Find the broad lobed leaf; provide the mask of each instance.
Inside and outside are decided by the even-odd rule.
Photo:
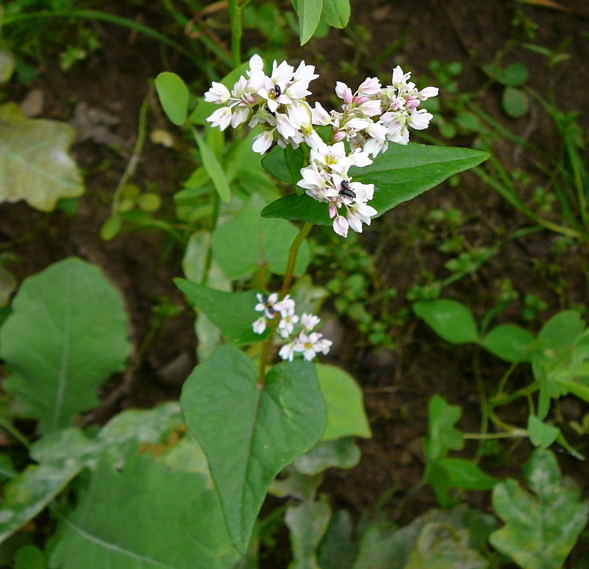
[[[23,199],[31,206],[42,211],[52,211],[60,198],[80,196],[84,191],[81,175],[68,151],[76,133],[70,125],[57,121],[25,118],[15,104],[0,105],[0,202],[13,202]]]
[[[100,464],[74,511],[60,513],[59,540],[51,556],[52,566],[64,569],[100,569],[107,567],[114,569],[127,569],[132,566],[141,569],[228,569],[238,561],[239,555],[231,545],[215,493],[207,487],[206,478],[201,474],[183,471],[171,471],[149,456],[133,458],[120,472],[105,462]]]
[[[0,355],[8,364],[11,374],[5,385],[7,389],[20,397],[28,406],[28,416],[39,419],[42,431],[49,432],[68,426],[75,414],[93,407],[98,401],[95,389],[113,373],[122,370],[130,348],[127,338],[127,319],[119,294],[95,267],[77,258],[70,258],[57,263],[24,281],[13,302],[13,311],[0,330]]]

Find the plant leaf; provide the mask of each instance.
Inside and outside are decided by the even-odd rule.
[[[392,143],[385,153],[377,157],[372,164],[363,168],[354,167],[349,171],[355,181],[375,185],[374,199],[370,203],[380,215],[402,203],[418,196],[455,174],[474,167],[486,160],[490,155],[485,152],[471,149],[415,144],[401,145]]]
[[[428,523],[423,528],[408,559],[404,569],[422,569],[426,568],[437,569],[487,569],[490,565],[479,553],[469,547],[469,536],[467,530],[457,530],[443,523]]]
[[[265,218],[280,218],[289,220],[309,222],[315,225],[331,225],[332,221],[329,217],[327,204],[316,201],[305,194],[300,196],[294,193],[292,193],[269,204],[262,210],[261,215]]]
[[[174,282],[192,304],[199,308],[220,330],[222,335],[227,339],[241,344],[260,341],[267,337],[268,331],[260,335],[253,332],[252,325],[259,315],[254,308],[257,303],[256,291],[236,292],[228,292],[220,291],[197,284],[177,277]]]
[[[429,433],[425,446],[425,451],[429,460],[438,460],[444,457],[449,450],[459,450],[463,447],[464,441],[462,433],[453,427],[461,415],[461,408],[447,403],[444,398],[436,394],[430,400],[428,405]]]
[[[228,202],[231,196],[231,190],[225,174],[225,172],[214,153],[203,138],[193,129],[193,133],[200,152],[203,165],[210,177],[216,190],[223,201]]]
[[[492,495],[494,509],[506,525],[489,536],[492,545],[502,552],[510,556],[522,569],[557,569],[561,567],[587,522],[589,502],[580,500],[578,489],[563,483],[556,459],[550,451],[539,449],[534,452],[526,474],[529,485],[535,496],[522,489],[516,480],[510,479],[500,483],[495,487]]]
[[[379,155],[371,165],[361,168],[354,167],[349,171],[354,181],[375,185],[374,199],[369,204],[378,211],[377,217],[402,203],[418,196],[453,175],[476,166],[488,158],[489,154],[482,151],[460,148],[424,145],[413,143],[402,145],[392,143],[384,154]],[[316,201],[306,195],[299,196],[291,194],[267,205],[262,212],[262,217],[275,217],[308,222],[321,225],[331,225],[327,205]]]
[[[60,515],[59,539],[51,556],[51,565],[65,569],[100,569],[104,567],[150,569],[226,569],[238,561],[239,556],[232,546],[226,530],[215,493],[207,488],[206,478],[200,474],[181,471],[170,471],[147,455],[132,459],[120,472],[102,462],[92,477],[90,485],[73,512]]]
[[[333,27],[342,29],[346,27],[349,21],[351,9],[350,8],[350,0],[323,0],[323,16],[327,24]]]
[[[323,8],[323,0],[293,0],[294,5],[298,16],[299,26],[300,44],[301,46],[308,42],[313,36],[320,21]]]
[[[528,420],[527,427],[530,439],[533,444],[542,448],[548,448],[556,439],[560,432],[559,428],[545,423],[534,415],[529,415]]]
[[[68,426],[74,414],[89,409],[98,403],[96,388],[113,373],[122,370],[129,353],[129,344],[127,338],[127,319],[118,293],[95,267],[77,258],[68,258],[27,279],[22,285],[13,302],[13,311],[0,330],[0,355],[8,364],[12,374],[6,383],[7,389],[22,398],[28,407],[28,416],[39,419],[44,432],[53,431]]]
[[[181,425],[180,406],[176,403],[166,403],[155,408],[147,410],[126,410],[116,416],[102,428],[96,439],[90,439],[79,429],[67,429],[50,433],[34,443],[30,449],[31,458],[40,464],[27,466],[24,471],[13,478],[4,488],[4,500],[0,522],[0,543],[43,510],[85,466],[94,467],[101,456],[114,464],[121,465],[138,450],[140,444],[158,444],[175,428]]]
[[[171,122],[179,126],[183,125],[187,119],[189,96],[189,92],[188,88],[182,79],[174,73],[168,72],[163,72],[158,74],[155,80],[155,84],[158,96],[164,111]]]
[[[331,515],[331,509],[325,495],[321,495],[318,500],[307,500],[300,504],[288,506],[285,516],[285,522],[289,529],[293,555],[293,562],[289,565],[289,569],[319,569],[317,562],[316,551],[327,529]]]
[[[320,387],[326,402],[327,410],[327,424],[321,440],[338,439],[342,437],[357,436],[368,438],[372,436],[371,430],[365,413],[362,392],[354,378],[338,367],[316,363],[316,369]]]
[[[14,202],[23,199],[31,206],[42,211],[53,211],[59,198],[80,196],[84,191],[81,177],[74,161],[67,152],[75,136],[75,131],[70,125],[56,121],[24,118],[17,105],[11,104],[0,105],[0,201]]]
[[[461,303],[453,300],[444,299],[429,301],[419,301],[413,304],[412,308],[417,315],[421,318],[442,338],[451,343],[456,344],[474,342],[478,342],[479,338],[476,323],[472,314],[468,308]]]
[[[481,345],[496,356],[510,363],[529,361],[531,354],[531,348],[536,338],[528,331],[516,325],[507,324],[494,327],[484,338]]]
[[[509,115],[514,118],[520,118],[529,112],[529,98],[526,92],[519,88],[509,86],[503,91],[502,102],[503,110]]]
[[[258,372],[250,358],[230,344],[216,348],[211,357],[196,367],[184,385],[181,398],[181,404],[188,427],[196,438],[207,456],[210,471],[218,490],[226,522],[234,543],[241,553],[246,551],[254,523],[269,485],[276,474],[299,455],[308,450],[321,438],[325,425],[325,407],[317,382],[314,366],[307,362],[298,361],[280,364],[269,371],[264,386],[258,384]],[[228,409],[232,415],[232,421],[227,420]]]
[[[278,146],[275,146],[271,151],[264,155],[261,162],[263,167],[269,174],[282,181],[289,183],[293,183],[291,172],[286,160],[284,150]],[[294,181],[296,185],[298,179]]]
[[[349,437],[333,440],[323,440],[310,450],[296,458],[293,464],[294,468],[300,473],[311,476],[318,474],[331,467],[334,467],[347,469],[352,468],[358,464],[361,457],[361,453],[353,438]]]
[[[215,259],[228,278],[235,279],[257,273],[261,267],[266,267],[274,274],[285,274],[291,244],[298,234],[297,227],[284,220],[260,218],[262,203],[258,196],[253,195],[237,215],[216,229],[212,238],[212,246]],[[304,274],[310,258],[309,246],[305,241],[300,247],[293,273],[297,276]]]
[[[2,514],[0,520],[0,543],[4,542],[12,534],[43,510],[83,468],[83,463],[71,459],[67,464],[55,465],[51,464],[31,465],[3,487],[3,495]]]
[[[438,465],[445,469],[449,477],[449,486],[474,491],[489,490],[493,488],[498,481],[484,472],[475,464],[467,460],[456,458],[445,457],[437,461]]]

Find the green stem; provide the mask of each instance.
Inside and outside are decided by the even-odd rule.
[[[519,398],[524,397],[528,397],[538,390],[539,388],[537,384],[532,384],[515,392],[509,395],[501,397],[496,396],[489,401],[489,406],[492,408],[505,405]]]
[[[464,433],[462,438],[469,440],[487,440],[507,438],[522,437],[528,437],[528,432],[523,429],[516,429],[508,432],[494,433]]]
[[[480,369],[479,352],[477,348],[474,357],[474,370],[477,389],[479,398],[481,413],[481,425],[480,430],[483,435],[487,434],[488,428],[488,402],[484,382],[482,378]]]
[[[287,295],[292,281],[296,261],[299,248],[302,243],[308,235],[314,225],[306,221],[300,231],[293,241],[290,248],[287,266],[280,294],[281,299]],[[272,333],[264,343],[261,354],[259,367],[258,386],[263,387],[265,380],[266,367],[267,367],[272,345],[273,334]]]
[[[211,214],[211,229],[208,237],[207,250],[201,280],[201,285],[206,286],[208,282],[209,273],[212,262],[212,235],[217,225],[219,216],[220,202],[219,194],[215,191],[213,194],[213,208]]]
[[[234,68],[238,67],[241,63],[241,45],[242,31],[241,8],[239,5],[239,0],[228,0],[228,4],[231,30],[231,48],[232,64]]]
[[[27,448],[29,448],[30,444],[27,438],[9,421],[3,417],[0,417],[0,427],[9,433],[14,438]]]
[[[287,294],[291,284],[298,252],[300,246],[307,237],[313,226],[313,224],[309,222],[305,222],[296,238],[294,239],[290,249],[286,270],[282,287],[280,293],[280,297],[283,298]]]
[[[130,158],[127,164],[124,172],[119,181],[114,193],[111,208],[112,214],[117,212],[123,188],[127,185],[128,180],[134,175],[144,144],[146,136],[147,111],[149,106],[150,93],[148,93],[142,102],[139,113],[137,138]]]

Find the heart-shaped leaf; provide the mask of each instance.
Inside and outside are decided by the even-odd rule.
[[[263,384],[259,383],[258,371],[252,360],[231,344],[217,348],[209,359],[198,365],[187,380],[182,391],[181,404],[187,424],[207,456],[210,471],[218,490],[226,522],[234,543],[239,551],[246,552],[255,520],[271,481],[279,471],[319,441],[325,426],[325,405],[318,385],[314,366],[308,362],[298,361],[280,364],[269,371]]]

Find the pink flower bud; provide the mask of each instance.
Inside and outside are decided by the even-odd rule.
[[[412,110],[416,109],[419,105],[420,104],[420,100],[416,97],[412,96],[408,96],[406,100],[406,105],[408,109]]]

